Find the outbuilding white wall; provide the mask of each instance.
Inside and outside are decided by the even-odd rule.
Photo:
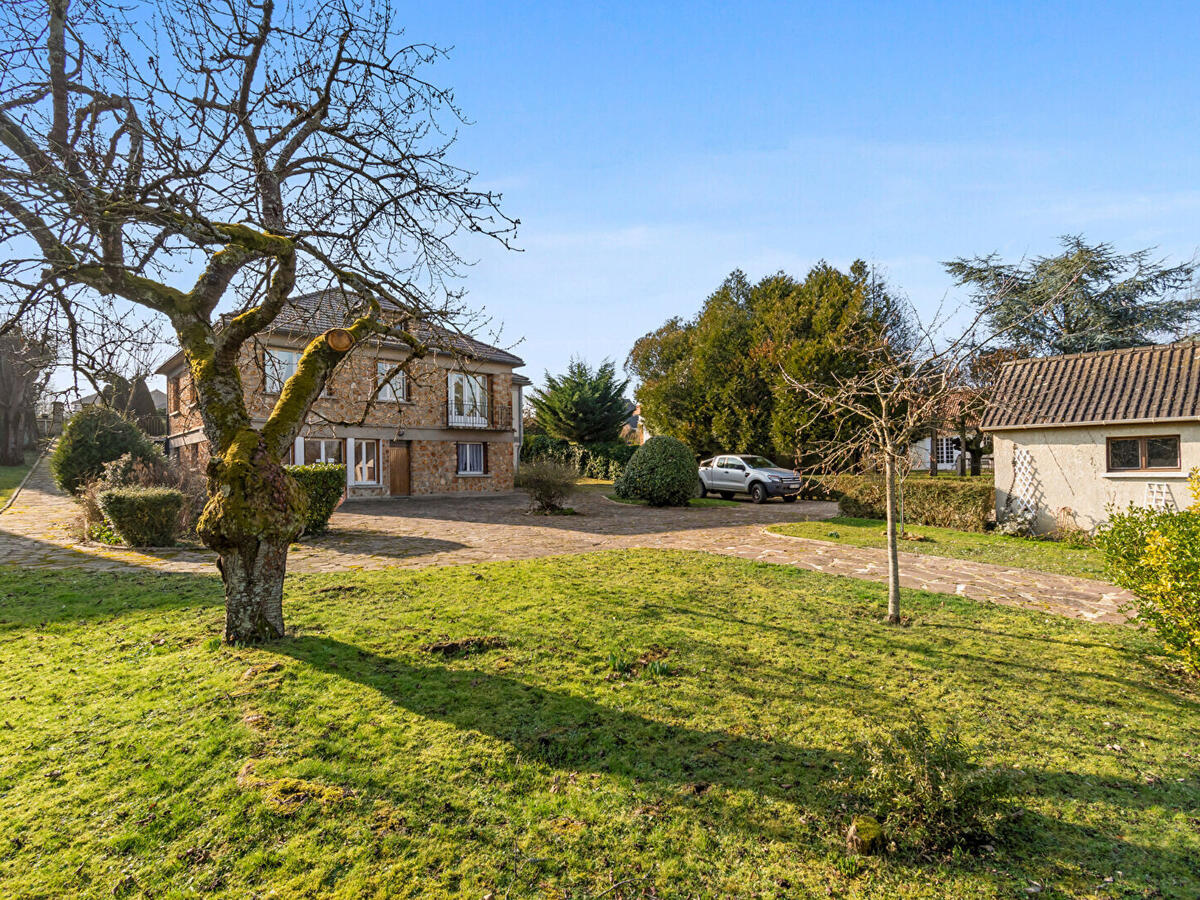
[[[1037,511],[1037,530],[1044,533],[1054,530],[1060,509],[1070,509],[1077,526],[1090,530],[1108,520],[1107,506],[1148,505],[1159,489],[1148,490],[1148,485],[1164,486],[1167,499],[1178,509],[1191,504],[1187,481],[1188,470],[1200,464],[1200,423],[1173,423],[1005,430],[993,432],[997,515],[1002,520],[1007,510],[1016,507],[1020,488],[1013,463],[1017,450],[1028,450],[1033,476],[1027,493]],[[1181,469],[1177,472],[1107,473],[1106,438],[1153,435],[1180,435]]]

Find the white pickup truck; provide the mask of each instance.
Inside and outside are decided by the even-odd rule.
[[[785,502],[795,502],[801,486],[801,478],[797,472],[776,466],[771,460],[755,455],[724,455],[701,461],[699,469],[699,495],[703,497],[715,492],[725,499],[731,499],[737,493],[748,493],[753,503],[761,503],[770,497],[778,496]]]

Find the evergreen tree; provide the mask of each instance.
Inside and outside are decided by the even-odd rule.
[[[1190,263],[1171,266],[1152,259],[1150,249],[1119,255],[1110,244],[1087,244],[1081,236],[1065,236],[1059,255],[1035,258],[1024,264],[1002,263],[997,253],[972,259],[960,258],[944,264],[959,286],[969,286],[974,292],[976,305],[988,311],[985,318],[994,332],[1024,355],[1057,355],[1146,345],[1164,337],[1184,335],[1200,313],[1200,299],[1192,280],[1196,267]]]
[[[546,387],[532,393],[530,400],[538,422],[549,436],[581,444],[615,441],[619,439],[620,429],[630,415],[630,405],[624,394],[628,381],[618,381],[614,363],[606,359],[595,371],[579,358],[572,358],[565,374],[558,376],[545,373]]]

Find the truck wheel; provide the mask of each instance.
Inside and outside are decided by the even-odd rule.
[[[767,498],[766,491],[762,484],[756,482],[750,486],[750,496],[753,503],[760,504],[764,502]]]
[[[732,500],[734,496],[734,492],[730,491],[723,491],[725,490],[719,492],[721,497],[726,500]]]
[[[708,491],[702,479],[698,479],[698,489],[697,496],[702,499],[707,497]]]

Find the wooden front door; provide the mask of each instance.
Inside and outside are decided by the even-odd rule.
[[[406,441],[398,441],[390,443],[389,450],[390,494],[394,496],[406,496],[410,494],[410,444]]]

